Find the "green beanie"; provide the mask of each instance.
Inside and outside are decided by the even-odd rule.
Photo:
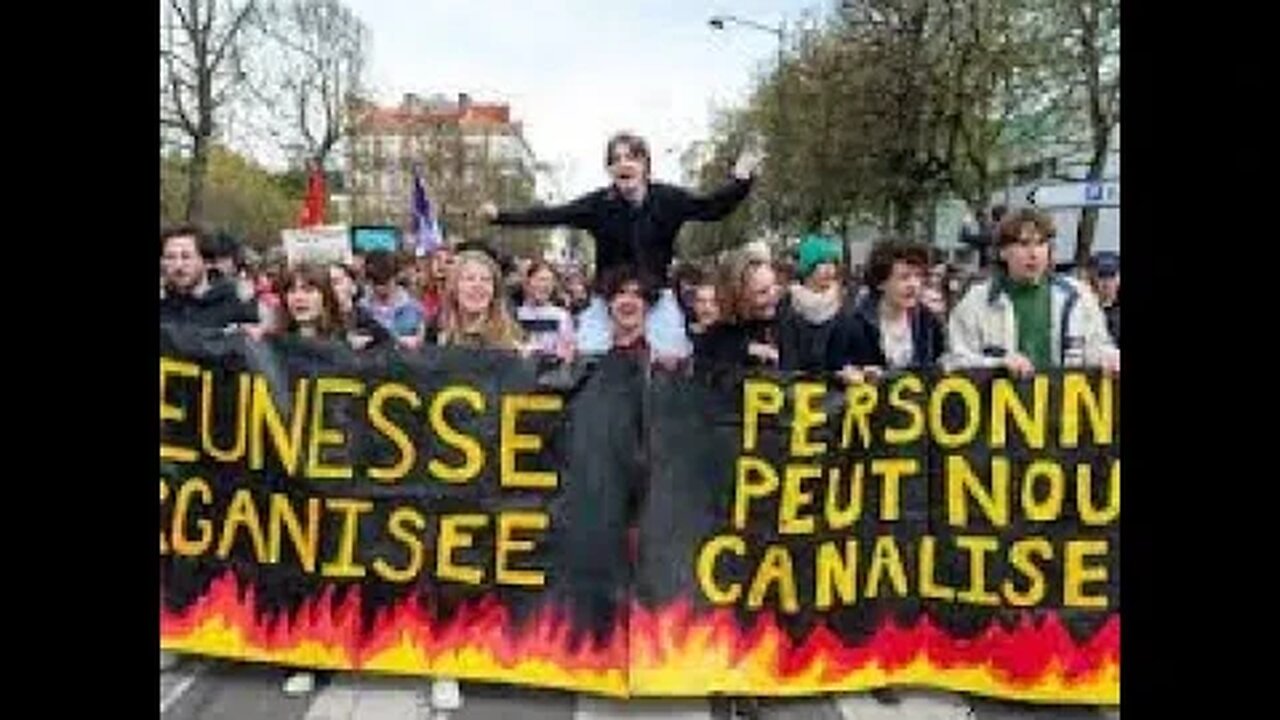
[[[797,269],[798,277],[802,280],[808,277],[819,264],[826,263],[839,263],[842,257],[842,245],[836,240],[826,236],[814,234],[804,236],[797,249]]]

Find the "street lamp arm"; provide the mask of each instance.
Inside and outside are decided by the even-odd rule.
[[[732,23],[748,27],[773,34],[778,37],[779,41],[784,40],[784,34],[781,28],[767,25],[730,15],[715,15],[709,19],[708,24],[714,29],[720,30],[724,28],[726,23]]]

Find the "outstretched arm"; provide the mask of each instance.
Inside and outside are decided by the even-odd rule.
[[[722,219],[732,212],[747,196],[753,183],[755,171],[761,159],[757,153],[747,152],[740,156],[733,169],[731,182],[708,195],[702,196],[689,193],[687,197],[686,215],[689,219],[701,221],[714,221]]]
[[[687,204],[686,215],[690,220],[705,221],[716,221],[722,219],[728,215],[748,196],[752,183],[752,178],[743,179],[736,179],[707,195],[696,195],[690,192],[687,196]]]
[[[499,211],[491,203],[487,203],[480,209],[483,215],[495,225],[540,227],[565,225],[589,230],[594,214],[593,194],[587,194],[563,205],[538,206],[522,210],[508,211]]]

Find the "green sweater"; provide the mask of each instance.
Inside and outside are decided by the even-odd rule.
[[[1011,299],[1016,320],[1019,352],[1028,358],[1036,369],[1044,369],[1053,366],[1051,347],[1051,297],[1050,284],[1047,277],[1036,284],[1018,282],[1006,277],[1004,282],[1006,291]]]

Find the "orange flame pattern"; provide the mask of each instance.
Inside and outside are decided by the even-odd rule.
[[[684,695],[716,692],[765,695],[806,695],[820,692],[864,690],[889,685],[920,685],[1027,700],[1108,704],[1119,703],[1119,615],[1113,615],[1089,641],[1078,646],[1054,613],[1037,626],[1028,614],[1012,632],[994,623],[974,639],[956,639],[931,623],[926,615],[910,629],[886,622],[863,644],[849,647],[825,625],[817,625],[800,643],[793,642],[769,613],[761,613],[750,629],[742,631],[731,609],[722,608],[697,616],[687,602],[677,602],[653,613],[635,605],[631,610],[630,681],[636,694]]]
[[[279,664],[402,674],[436,675],[589,691],[616,696],[626,695],[626,632],[622,623],[605,644],[570,643],[570,626],[564,614],[548,608],[541,609],[518,629],[506,609],[492,595],[461,607],[448,623],[439,623],[411,596],[378,612],[371,630],[361,633],[361,595],[354,587],[335,607],[332,586],[304,602],[292,623],[285,617],[261,618],[255,613],[253,587],[241,591],[234,574],[228,572],[215,579],[208,591],[180,614],[161,610],[161,648]]]
[[[686,696],[721,692],[751,695],[799,695],[915,684],[1022,700],[1118,704],[1120,621],[1117,613],[1088,642],[1077,645],[1054,613],[1036,625],[1029,614],[1010,632],[995,624],[973,639],[955,639],[923,617],[914,627],[903,628],[886,621],[863,645],[847,646],[827,626],[819,625],[800,642],[793,642],[769,613],[760,613],[751,629],[740,628],[730,608],[696,614],[688,601],[677,601],[654,611],[633,603],[604,643],[572,643],[567,615],[545,607],[517,629],[508,610],[491,595],[464,606],[447,623],[438,623],[412,596],[379,611],[369,632],[361,632],[361,596],[354,588],[335,605],[333,587],[304,602],[294,618],[257,616],[252,586],[242,590],[230,570],[216,579],[204,595],[181,613],[161,609],[161,648],[263,662],[384,673],[444,676],[591,692],[618,697],[633,695]]]

